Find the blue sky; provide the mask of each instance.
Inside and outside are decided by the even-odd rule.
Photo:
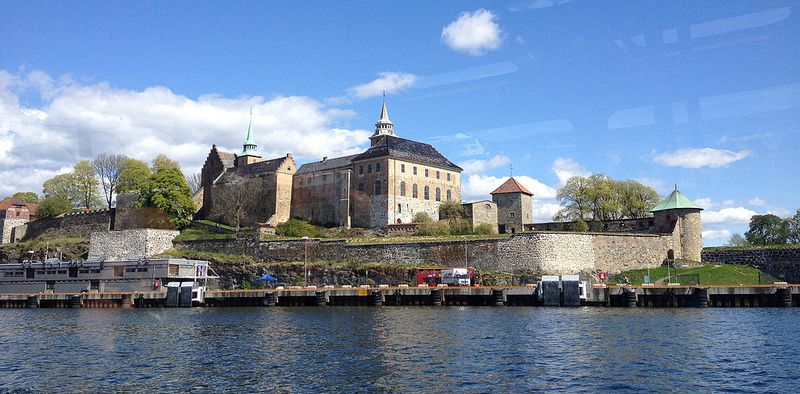
[[[601,172],[617,179],[638,179],[665,195],[675,186],[706,209],[703,215],[706,245],[723,244],[732,233],[745,231],[751,214],[791,215],[798,207],[800,137],[800,1],[639,2],[536,0],[503,2],[107,2],[0,2],[0,197],[21,190],[40,191],[42,182],[81,160],[105,152],[124,153],[147,161],[161,151],[179,160],[186,172],[198,171],[212,143],[231,151],[241,149],[250,107],[254,107],[254,128],[260,151],[267,157],[292,152],[299,163],[364,150],[379,112],[383,89],[398,136],[431,143],[466,170],[462,177],[465,200],[484,199],[511,171],[535,193],[534,217],[546,221],[558,208],[554,192],[571,175]]]

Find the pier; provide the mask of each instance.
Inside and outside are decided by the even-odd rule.
[[[489,287],[416,287],[404,286],[350,287],[316,286],[267,289],[211,290],[200,292],[195,289],[178,287],[164,291],[140,292],[109,292],[0,294],[0,308],[133,308],[166,307],[317,306],[438,306],[548,306],[552,307],[599,306],[637,308],[702,307],[787,307],[800,306],[800,284],[781,284],[726,286],[687,286],[673,285],[651,286],[594,286],[581,290],[575,282],[542,282],[541,289],[534,285]]]

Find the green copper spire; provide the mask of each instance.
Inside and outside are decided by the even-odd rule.
[[[651,212],[661,211],[673,209],[696,209],[701,210],[703,209],[693,202],[680,192],[678,191],[676,186],[674,191],[651,210]]]
[[[252,106],[250,112],[250,120],[248,126],[247,135],[246,140],[243,145],[243,150],[241,156],[256,156],[258,155],[256,151],[257,147],[252,131]]]

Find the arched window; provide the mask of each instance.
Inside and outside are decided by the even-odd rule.
[[[400,195],[402,196],[406,196],[406,185],[404,181],[403,180],[400,184]]]
[[[363,192],[365,189],[365,187],[364,183],[359,183],[358,188],[359,191]]]
[[[424,188],[424,198],[425,200],[429,200],[430,198],[429,192],[429,188],[430,187],[426,186]]]
[[[380,195],[382,191],[382,185],[380,180],[379,180],[375,182],[374,187],[374,195]]]
[[[435,200],[437,201],[441,201],[441,192],[440,188],[436,188],[435,191]]]
[[[413,184],[412,187],[412,197],[414,198],[418,198],[418,188],[417,184]]]
[[[446,197],[447,201],[450,201],[452,199],[452,195],[451,190],[447,190],[446,193]]]

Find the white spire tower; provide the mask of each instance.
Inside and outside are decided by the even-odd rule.
[[[380,115],[379,119],[376,123],[376,128],[374,134],[369,138],[372,140],[374,145],[378,138],[382,136],[395,136],[393,124],[389,118],[388,113],[385,97],[385,91],[384,93],[384,98]]]

